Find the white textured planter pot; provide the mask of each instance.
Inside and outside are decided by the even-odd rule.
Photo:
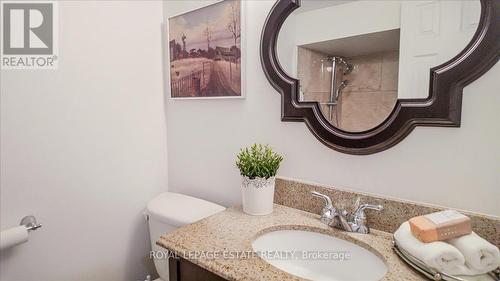
[[[242,185],[241,189],[242,193],[242,201],[243,211],[248,214],[257,216],[262,215],[267,215],[272,213],[273,209],[273,205],[275,186],[275,176],[268,179],[260,178],[250,179],[247,177],[242,177]]]

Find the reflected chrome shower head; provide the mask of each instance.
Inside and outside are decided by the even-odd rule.
[[[346,75],[351,73],[354,67],[353,66],[353,65],[347,62],[346,62],[345,66],[345,70],[344,70],[343,74]]]
[[[344,67],[343,75],[346,75],[352,72],[353,68],[353,65],[349,63],[347,58],[342,57],[338,56],[332,56],[334,57],[329,57],[326,59],[340,64]]]

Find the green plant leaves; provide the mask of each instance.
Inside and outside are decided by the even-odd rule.
[[[284,157],[274,152],[268,145],[257,144],[253,144],[250,148],[245,148],[240,150],[240,152],[237,156],[236,166],[238,167],[242,176],[245,176],[251,179],[258,177],[267,179],[271,177],[275,176]]]

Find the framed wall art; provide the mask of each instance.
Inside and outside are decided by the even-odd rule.
[[[243,98],[242,76],[244,66],[242,56],[242,1],[232,0],[225,0],[195,10],[168,18],[168,52],[170,84],[170,97],[179,99],[192,98]]]

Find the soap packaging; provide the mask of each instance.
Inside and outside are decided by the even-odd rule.
[[[446,210],[444,211],[438,212],[412,218],[409,221],[412,234],[421,241],[427,243],[437,241],[442,241],[458,237],[472,233],[471,219],[455,210]]]

